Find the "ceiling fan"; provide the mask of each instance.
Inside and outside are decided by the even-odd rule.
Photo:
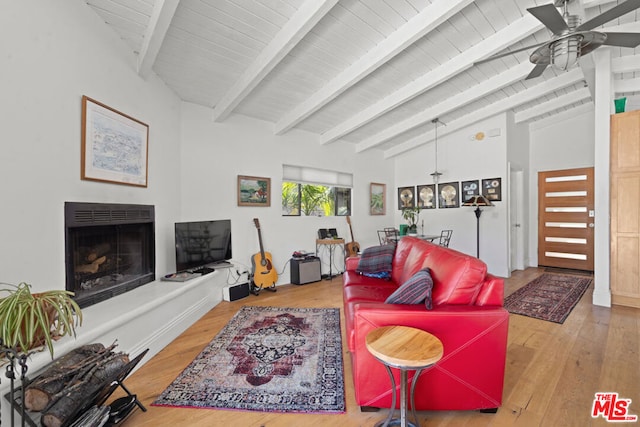
[[[547,66],[551,65],[560,70],[567,70],[577,63],[578,59],[599,47],[603,45],[634,48],[640,44],[640,33],[620,33],[597,31],[593,31],[593,29],[636,9],[640,8],[640,0],[628,0],[581,24],[579,15],[570,15],[567,5],[573,0],[554,0],[553,4],[549,4],[530,8],[526,10],[545,25],[553,34],[550,40],[534,45],[492,56],[478,63],[485,62],[522,51],[535,48],[529,59],[535,66],[525,79],[530,79],[540,76]],[[561,6],[564,10],[562,15],[558,10]]]

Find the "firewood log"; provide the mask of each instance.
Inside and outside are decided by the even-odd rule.
[[[26,386],[25,391],[25,406],[28,410],[35,411],[41,411],[49,404],[51,396],[54,395],[64,388],[67,382],[84,366],[88,363],[95,364],[97,357],[104,357],[110,353],[102,344],[97,343],[83,346],[75,349],[50,364],[42,373]]]
[[[108,243],[102,243],[92,248],[89,253],[86,257],[86,260],[90,263],[97,259],[98,258],[109,253],[111,249],[110,244]]]
[[[82,377],[76,379],[73,384],[65,388],[59,393],[51,398],[52,404],[43,411],[42,415],[42,424],[46,427],[60,427],[73,419],[77,415],[79,411],[91,404],[96,395],[115,378],[119,376],[128,365],[129,359],[127,355],[121,353],[111,355],[107,359],[101,360],[88,372],[84,373]]]
[[[100,265],[104,263],[106,260],[106,256],[102,256],[102,257],[96,259],[92,262],[90,264],[86,264],[75,266],[75,272],[78,273],[90,273],[95,274],[99,269]]]
[[[46,427],[60,427],[78,415],[78,409],[85,405],[88,397],[96,394],[100,389],[102,385],[85,382],[76,385],[69,389],[53,406],[43,413],[41,420],[42,424]]]

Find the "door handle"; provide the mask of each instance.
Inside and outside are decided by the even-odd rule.
[[[595,226],[595,224],[593,223],[589,223],[589,227],[592,228],[596,227]]]

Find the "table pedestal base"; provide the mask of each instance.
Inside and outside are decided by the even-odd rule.
[[[387,418],[383,421],[377,423],[374,427],[392,427],[396,426],[407,427],[419,427],[419,422],[415,410],[415,400],[414,396],[415,390],[415,385],[422,370],[423,369],[417,369],[412,379],[411,384],[410,396],[411,412],[412,417],[415,424],[407,419],[407,377],[408,369],[401,368],[400,403],[400,418],[392,418],[395,411],[396,403],[396,385],[394,376],[389,366],[385,364],[385,367],[390,377],[392,386],[392,403]]]

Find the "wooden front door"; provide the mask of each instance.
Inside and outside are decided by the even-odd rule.
[[[585,168],[538,172],[538,265],[543,266],[593,271],[594,267],[593,257],[594,253],[594,168]]]

